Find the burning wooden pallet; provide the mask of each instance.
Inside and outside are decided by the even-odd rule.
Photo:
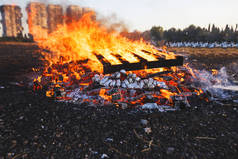
[[[103,64],[103,68],[104,74],[109,74],[117,72],[123,69],[127,71],[132,71],[137,70],[148,69],[164,67],[181,66],[183,65],[183,56],[176,56],[176,58],[174,59],[167,59],[159,57],[157,59],[159,60],[155,61],[148,61],[142,57],[136,54],[132,54],[136,57],[141,61],[137,63],[131,63],[125,60],[124,61],[120,55],[115,55],[115,57],[123,64],[112,65],[105,57],[101,55],[95,54],[99,61]]]

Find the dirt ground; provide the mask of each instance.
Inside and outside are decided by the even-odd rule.
[[[76,105],[68,103],[57,102],[33,91],[23,85],[19,84],[19,80],[23,80],[24,75],[31,73],[31,66],[40,66],[39,55],[33,52],[38,48],[33,44],[0,44],[0,70],[1,74],[0,83],[0,159],[39,158],[61,159],[64,158],[114,158],[112,159],[121,158],[149,159],[168,158],[194,159],[207,158],[222,158],[235,159],[238,155],[238,104],[232,102],[221,105],[213,102],[205,103],[198,103],[178,111],[165,113],[140,111],[133,109],[118,109],[112,106],[108,107],[89,107],[86,105]],[[188,56],[186,61],[191,63],[195,68],[206,69],[219,68],[223,66],[230,68],[230,72],[236,74],[235,69],[238,56],[238,50],[234,49],[200,49],[173,48],[169,49]]]
[[[228,67],[232,64],[234,65],[238,65],[238,49],[236,48],[168,48],[168,50],[179,54],[186,55],[189,57],[190,63],[196,66],[200,66],[200,69],[204,69],[202,67],[205,69],[217,69],[224,66]]]
[[[236,80],[238,80],[238,49],[236,48],[168,48],[168,50],[174,52],[178,54],[181,54],[187,57],[185,61],[187,64],[188,62],[191,67],[201,70],[205,69],[206,70],[218,69],[218,70],[223,67],[226,67],[227,73],[231,76]]]

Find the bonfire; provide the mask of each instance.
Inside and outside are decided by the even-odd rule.
[[[183,57],[177,55],[172,52],[157,48],[151,44],[143,40],[133,41],[124,37],[115,31],[110,31],[104,26],[93,18],[94,13],[87,13],[78,21],[74,21],[70,24],[59,26],[57,30],[49,35],[47,39],[36,39],[43,55],[45,63],[45,67],[41,70],[37,69],[38,77],[34,79],[34,90],[45,90],[46,96],[54,98],[58,100],[68,101],[80,104],[87,102],[90,105],[115,105],[122,108],[133,107],[147,108],[156,107],[164,107],[168,109],[174,109],[179,105],[184,105],[189,106],[189,98],[195,96],[199,99],[208,100],[199,84],[196,85],[197,78],[194,72],[187,64],[183,64]]]

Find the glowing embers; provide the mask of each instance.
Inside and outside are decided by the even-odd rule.
[[[84,15],[79,21],[75,21],[66,25],[58,26],[57,30],[49,35],[47,39],[42,40],[36,39],[39,47],[41,48],[43,57],[46,62],[45,68],[37,73],[41,75],[34,80],[35,90],[40,89],[46,91],[46,96],[66,101],[77,103],[87,103],[90,105],[101,105],[114,104],[122,107],[141,106],[147,103],[155,103],[160,106],[163,105],[175,106],[176,100],[194,93],[199,97],[200,90],[189,86],[193,77],[188,67],[180,71],[176,66],[183,66],[183,57],[177,56],[173,53],[163,50],[159,50],[152,45],[142,39],[137,41],[130,40],[124,37],[119,33],[108,29],[99,22],[91,19],[92,13]]]
[[[194,79],[189,70],[183,67],[183,69],[170,68],[161,68],[150,70],[150,69],[131,72],[128,72],[124,70],[106,75],[100,74],[96,72],[92,72],[83,65],[87,62],[85,61],[81,61],[66,63],[62,61],[57,64],[45,69],[43,74],[35,80],[35,88],[45,88],[42,90],[46,90],[46,96],[60,100],[72,102],[76,104],[80,104],[87,103],[87,105],[99,106],[106,105],[115,105],[122,108],[135,107],[143,108],[144,105],[148,106],[148,103],[154,103],[153,106],[156,104],[158,107],[163,106],[169,106],[174,108],[180,105],[190,106],[190,97],[195,97],[199,99],[204,99],[202,90],[192,84]]]

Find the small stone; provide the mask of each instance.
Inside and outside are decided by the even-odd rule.
[[[152,89],[155,88],[155,85],[152,84],[148,84],[148,88]]]
[[[157,81],[155,79],[153,82],[153,85],[157,85]]]
[[[233,100],[234,103],[238,103],[238,100]]]
[[[133,74],[129,73],[128,76],[130,78],[131,78]]]
[[[134,89],[130,90],[130,96],[135,96],[136,94],[136,90],[132,90]]]
[[[113,142],[113,138],[106,138],[105,141],[108,142]]]
[[[144,87],[144,81],[140,81],[139,86],[141,89]]]
[[[130,84],[133,83],[133,79],[132,78],[128,78],[130,79],[128,80]]]
[[[139,83],[135,82],[135,88],[139,89],[140,87]]]
[[[117,77],[116,76],[116,73],[114,73],[110,76],[113,78]]]
[[[114,80],[113,79],[109,86],[112,87],[114,87],[116,85],[116,81]]]
[[[101,159],[108,158],[110,157],[106,154],[102,154]]]
[[[127,86],[130,84],[128,80],[126,80],[128,79],[124,80],[124,82],[126,85]]]
[[[110,78],[104,85],[104,86],[108,87],[112,81]]]
[[[144,83],[147,84],[148,84],[149,80],[148,79],[144,79]]]
[[[120,72],[117,72],[115,78],[119,79],[121,76]]]
[[[121,82],[119,78],[116,82],[116,86],[119,87],[121,86]]]
[[[143,129],[145,130],[144,131],[148,134],[150,134],[152,132],[151,128],[147,127]]]
[[[167,151],[165,152],[168,154],[172,154],[174,152],[175,148],[173,147],[168,147]]]
[[[106,76],[100,81],[100,85],[103,85],[108,81],[109,77],[107,76]]]
[[[136,77],[136,74],[132,74],[132,78],[135,79],[136,79],[137,75]]]
[[[140,77],[135,77],[137,78],[134,80],[139,81],[142,79]]]
[[[148,83],[148,85],[152,85],[154,81],[152,78],[149,78]]]
[[[133,84],[128,84],[127,87],[130,88],[134,88]]]
[[[122,69],[124,70],[120,70],[120,73],[125,74],[126,74],[126,70]]]
[[[147,125],[148,124],[148,120],[144,119],[141,119],[140,121],[142,125]]]
[[[132,88],[138,88],[139,87],[137,83],[138,82],[135,82],[131,84],[132,86]]]
[[[158,109],[159,108],[157,104],[158,103],[147,103],[143,105],[142,108],[143,109]]]
[[[157,85],[162,88],[167,89],[169,87],[164,83],[166,82],[161,82],[157,81]]]
[[[122,88],[127,88],[126,84],[123,82],[122,84]]]
[[[128,107],[127,103],[122,103],[120,104],[122,109],[126,109]]]

